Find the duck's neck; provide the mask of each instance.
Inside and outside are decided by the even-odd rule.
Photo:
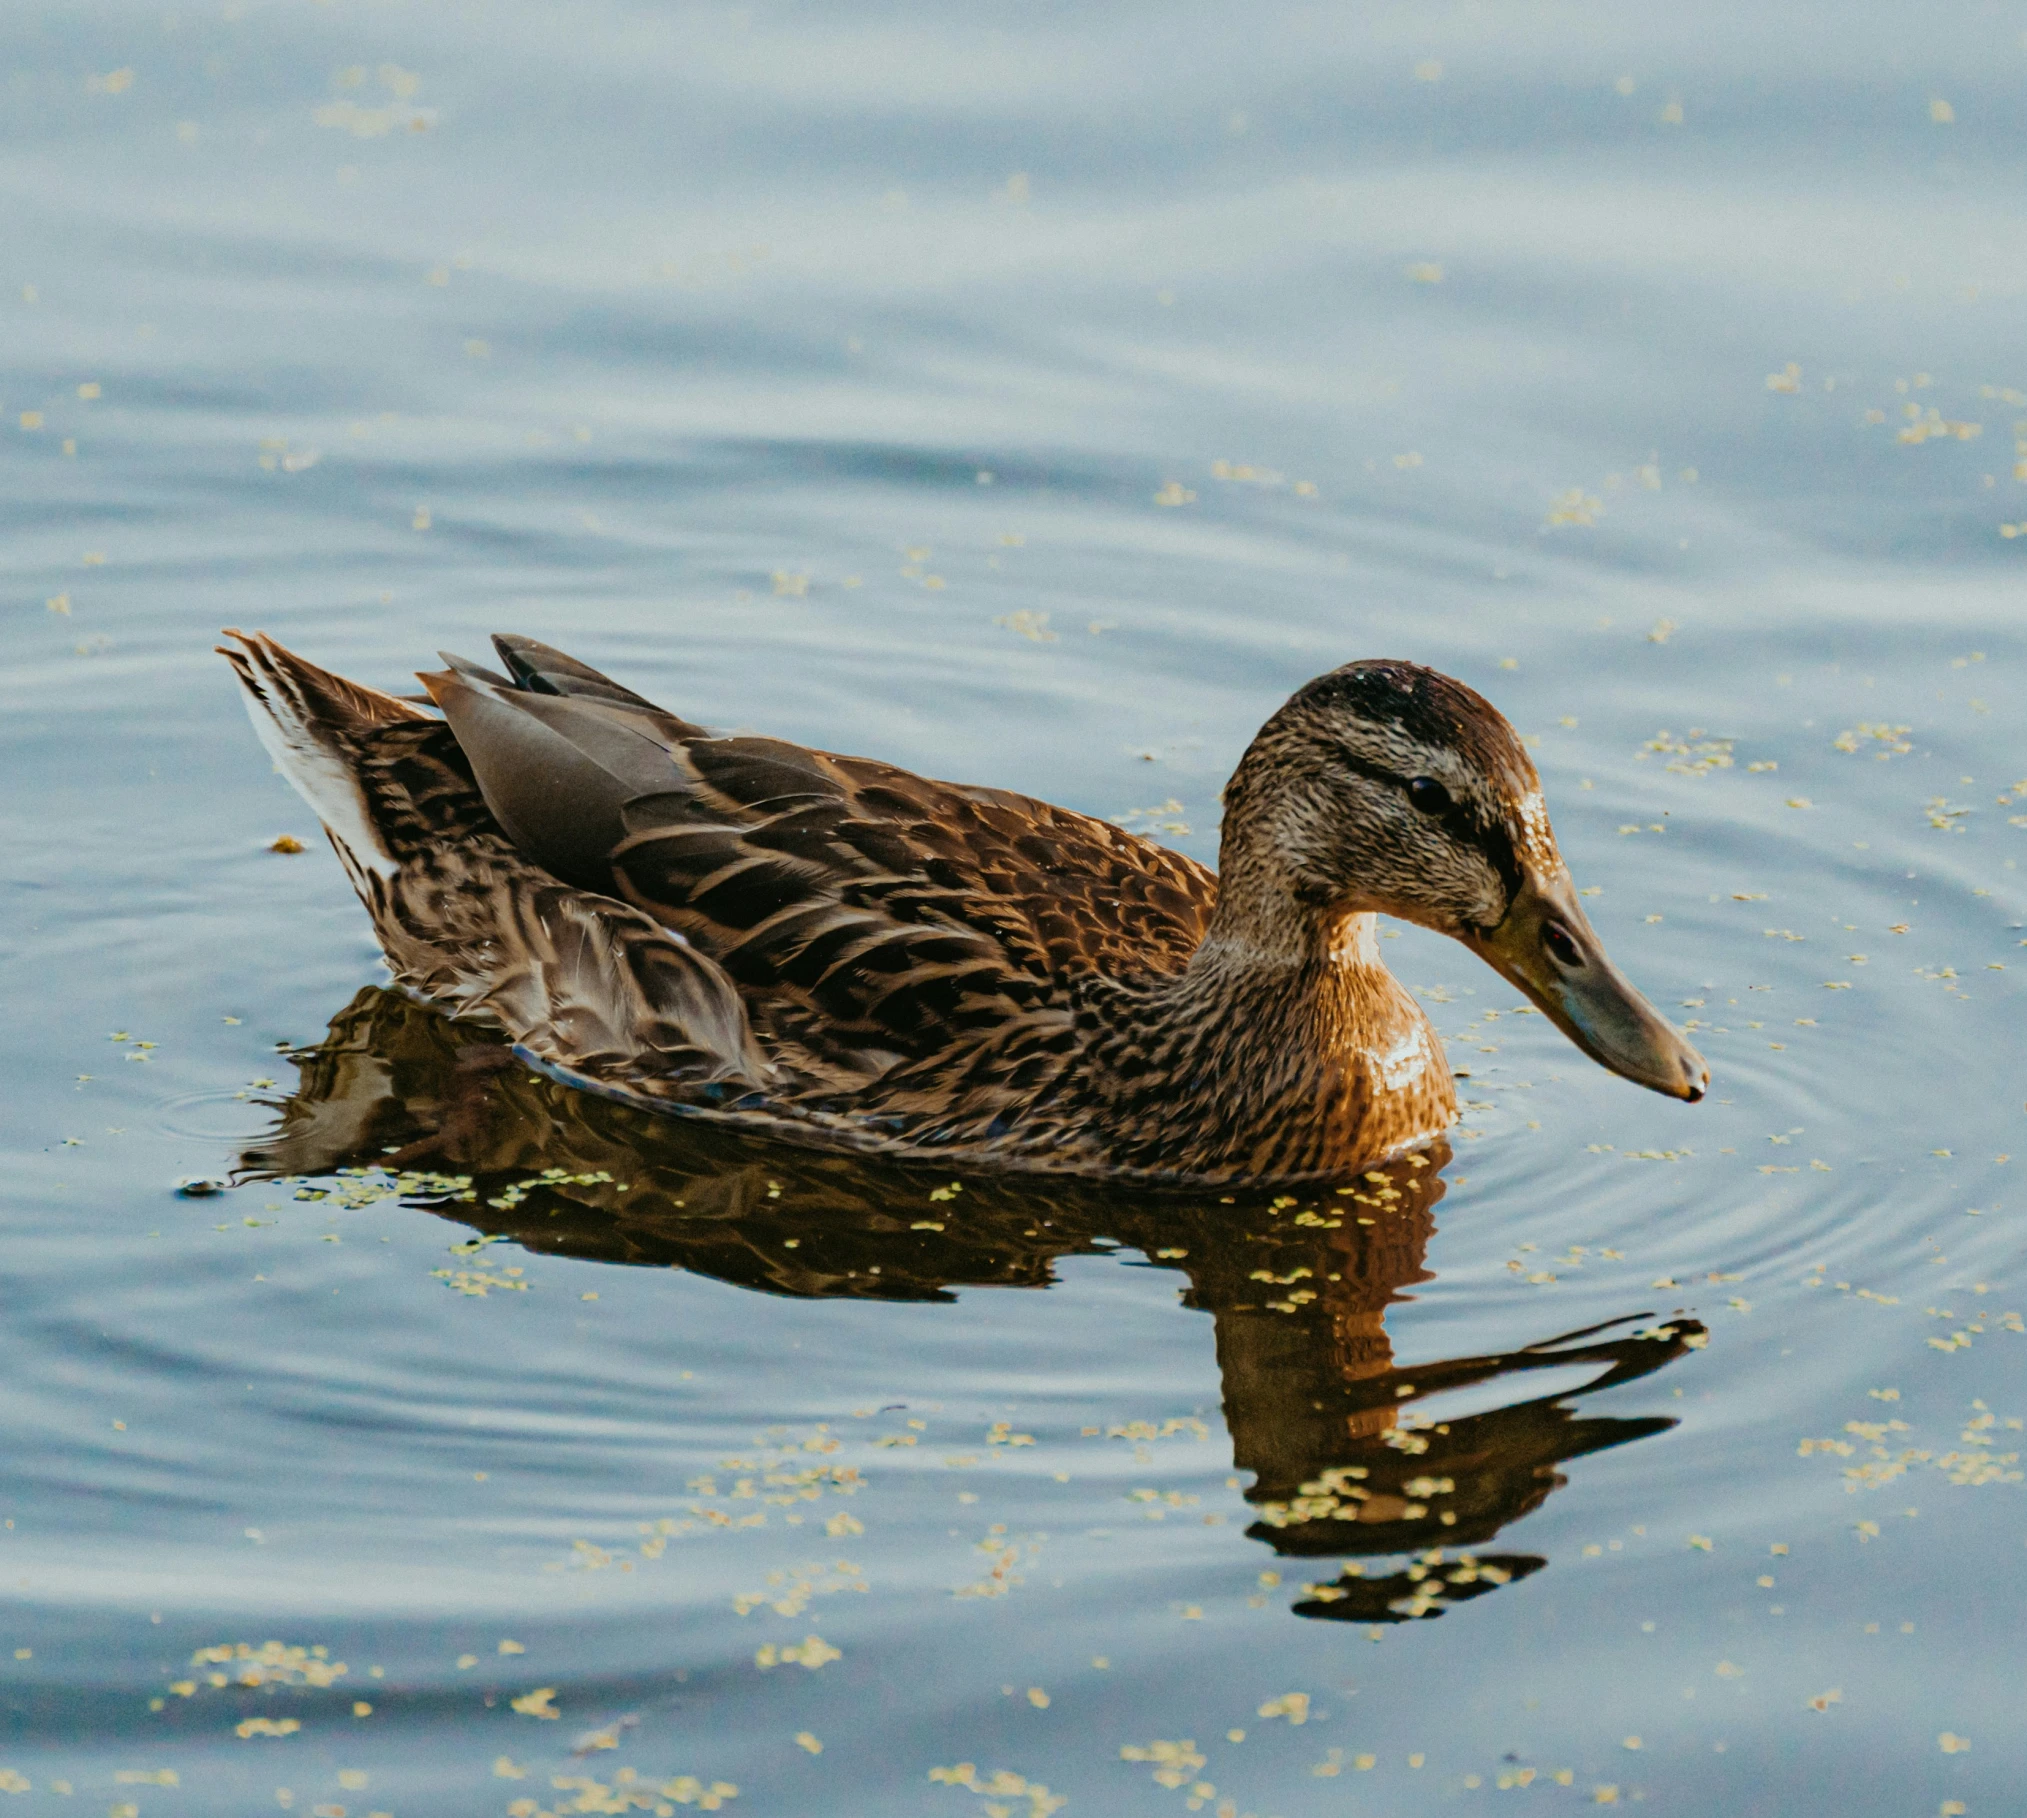
[[[1128,1166],[1234,1178],[1300,1177],[1339,1173],[1448,1128],[1455,1110],[1454,1086],[1437,1037],[1419,1008],[1379,959],[1374,914],[1311,907],[1243,861],[1221,877],[1219,902],[1203,942],[1183,974],[1110,1007],[1092,1055],[1120,1160]]]

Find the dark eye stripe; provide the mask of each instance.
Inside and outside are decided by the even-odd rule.
[[[1429,815],[1462,842],[1478,851],[1501,880],[1509,906],[1522,889],[1523,873],[1507,829],[1501,824],[1485,825],[1461,802],[1453,798],[1442,812]],[[1372,781],[1408,792],[1412,779],[1405,779],[1348,752],[1339,751],[1336,758],[1345,768]]]
[[[1502,881],[1508,907],[1522,890],[1523,873],[1510,837],[1503,825],[1488,828],[1472,830],[1472,842],[1483,855]]]

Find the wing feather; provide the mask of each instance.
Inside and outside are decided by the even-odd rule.
[[[423,679],[449,724],[400,716],[352,740],[353,775],[395,876],[353,874],[394,962],[412,987],[497,1014],[546,1065],[637,1094],[658,1073],[677,1096],[701,1079],[758,1080],[814,1109],[890,1117],[921,1131],[995,1128],[1049,1089],[1076,1050],[1076,1011],[1089,982],[1179,974],[1202,938],[1216,895],[1206,868],[1107,823],[1003,790],[940,782],[885,764],[752,736],[714,737],[566,656],[524,639],[497,639],[506,677],[458,660]]]

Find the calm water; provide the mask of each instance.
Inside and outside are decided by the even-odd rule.
[[[1103,1818],[1474,1811],[1504,1795],[1685,1815],[2007,1813],[2027,1778],[2023,1661],[2027,879],[2025,15],[2007,6],[840,7],[18,0],[0,15],[0,361],[6,1265],[0,1305],[0,1781],[30,1811],[463,1815],[646,1811]],[[687,714],[1051,796],[1215,857],[1217,789],[1250,733],[1295,684],[1354,655],[1414,656],[1490,693],[1534,744],[1565,849],[1615,956],[1704,1046],[1714,1097],[1685,1109],[1596,1071],[1460,949],[1408,929],[1386,948],[1471,1077],[1439,1191],[1194,1200],[918,1176],[660,1128],[532,1080],[486,1039],[386,997],[365,921],[304,809],[269,770],[209,643],[230,622],[381,686],[500,627],[551,638]]]

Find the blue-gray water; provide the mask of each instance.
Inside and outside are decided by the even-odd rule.
[[[761,1815],[1421,1814],[1529,1793],[1683,1815],[2008,1813],[2027,1779],[2023,1067],[2027,490],[2027,14],[2012,6],[877,6],[17,0],[0,19],[0,698],[6,1173],[0,1192],[0,1781],[30,1812],[472,1814],[718,1808]],[[1299,681],[1357,655],[1413,656],[1489,693],[1533,741],[1563,844],[1614,956],[1706,1047],[1714,1096],[1690,1110],[1596,1071],[1461,950],[1409,929],[1385,949],[1473,1077],[1434,1223],[1350,1254],[1312,1225],[1267,1256],[1344,1257],[1339,1345],[1265,1347],[1317,1315],[1242,1313],[1264,1206],[1172,1208],[1126,1192],[1059,1205],[654,1129],[503,1068],[483,1040],[385,999],[365,921],[306,811],[271,772],[208,645],[221,623],[256,627],[379,686],[501,627],[549,638],[689,715],[1054,797],[1214,858],[1217,789],[1253,729]],[[1386,1471],[1426,1455],[1431,1473],[1319,1554],[1261,1518],[1263,1460]],[[364,1166],[387,1153],[475,1187],[433,1211]],[[261,1147],[312,1177],[176,1198]],[[1520,1349],[1620,1319],[1552,1371]]]

